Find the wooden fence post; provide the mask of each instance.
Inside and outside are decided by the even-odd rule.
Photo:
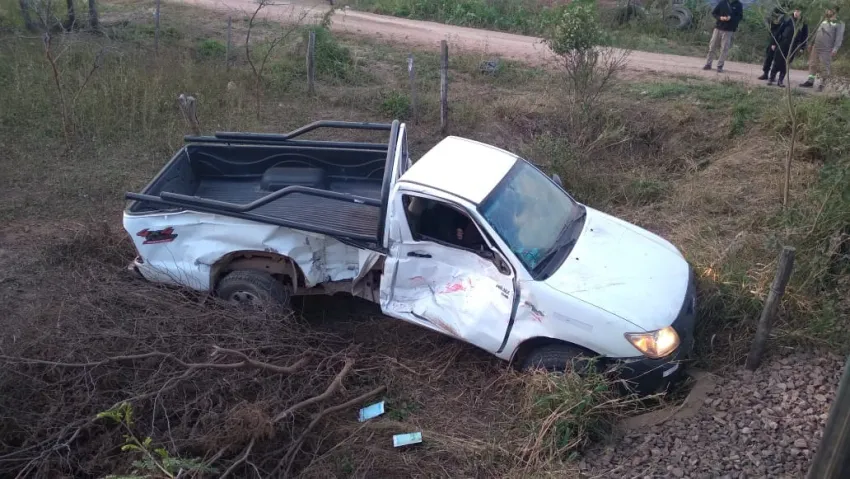
[[[441,56],[440,77],[441,81],[440,88],[440,93],[441,97],[440,104],[441,105],[440,116],[441,132],[446,133],[448,126],[448,48],[446,40],[441,40]]]
[[[232,32],[232,16],[228,16],[227,27],[227,31],[226,54],[226,70],[229,70],[231,61],[231,54]]]
[[[408,66],[410,90],[411,120],[415,125],[418,121],[417,102],[416,79],[414,57],[412,53],[408,55]]]
[[[308,37],[307,54],[308,91],[311,95],[315,93],[315,44],[316,40],[315,31],[311,30]]]
[[[795,248],[785,246],[780,255],[776,274],[760,317],[756,333],[746,363],[746,368],[753,371],[759,367],[769,334],[787,285],[792,272],[795,256]]]
[[[842,479],[850,477],[850,357],[848,357],[835,397],[832,404],[823,434],[811,464],[807,479]]]
[[[161,2],[160,0],[156,0],[155,9],[155,55],[158,56],[158,52],[160,32],[160,6]]]

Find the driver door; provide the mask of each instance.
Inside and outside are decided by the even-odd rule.
[[[514,272],[498,252],[491,258],[487,258],[495,250],[482,232],[486,245],[482,253],[428,235],[426,231],[421,231],[420,217],[415,205],[421,202],[438,202],[473,221],[464,208],[457,204],[417,194],[404,194],[397,191],[390,207],[390,235],[389,252],[381,282],[381,306],[384,313],[437,331],[467,342],[493,353],[499,350],[504,341],[513,311],[516,298],[514,283]]]

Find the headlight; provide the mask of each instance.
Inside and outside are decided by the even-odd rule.
[[[679,336],[671,326],[656,331],[645,333],[626,333],[625,337],[632,345],[647,357],[655,359],[661,358],[666,356],[673,352],[679,346],[680,342]]]

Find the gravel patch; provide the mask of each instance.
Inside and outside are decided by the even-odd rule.
[[[797,478],[804,477],[823,430],[844,362],[843,358],[833,355],[796,353],[785,357],[773,358],[754,373],[742,369],[717,380],[715,388],[707,394],[699,411],[693,417],[681,419],[674,418],[659,425],[623,433],[612,443],[589,452],[579,465],[589,477],[648,478]]]

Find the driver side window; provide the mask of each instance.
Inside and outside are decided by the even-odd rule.
[[[478,252],[487,249],[487,244],[474,222],[466,213],[447,203],[417,196],[403,195],[402,200],[410,229],[413,239],[417,241],[431,241],[466,250]]]

